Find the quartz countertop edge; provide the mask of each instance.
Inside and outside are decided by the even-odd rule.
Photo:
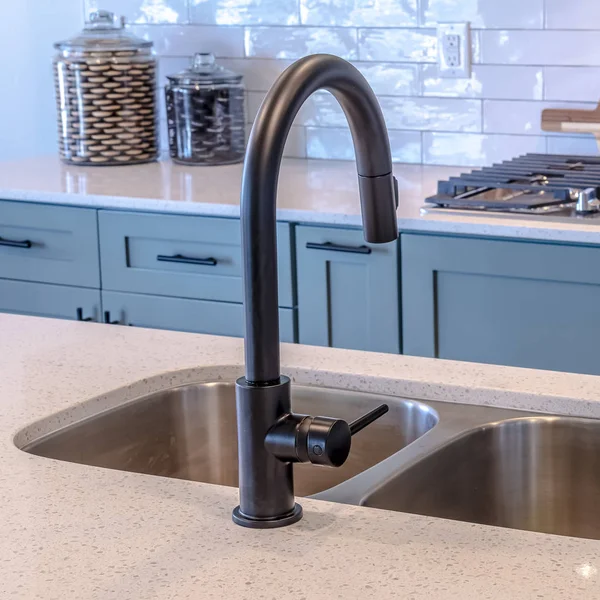
[[[168,160],[134,166],[92,167],[63,165],[56,156],[43,156],[0,163],[0,199],[121,210],[143,211],[236,218],[240,213],[239,203],[243,164],[214,167],[177,165]],[[463,212],[421,215],[420,210],[425,198],[435,193],[437,182],[473,169],[468,167],[396,164],[393,169],[399,184],[398,222],[401,230],[410,231],[551,241],[567,243],[600,244],[600,220],[588,221],[581,219],[565,221],[511,215],[467,214]],[[282,221],[360,227],[361,221],[355,162],[288,158],[283,160],[279,182],[277,218]]]
[[[293,527],[268,531],[247,530],[231,523],[231,511],[237,500],[237,491],[232,488],[90,467],[32,456],[16,448],[39,428],[63,425],[145,393],[185,383],[233,379],[242,372],[243,342],[238,339],[0,314],[0,332],[7,352],[0,353],[0,577],[3,597],[30,600],[144,600],[300,598],[447,599],[558,599],[598,597],[600,541],[547,535],[303,499],[305,518]],[[516,407],[600,418],[600,378],[596,377],[401,356],[291,345],[282,345],[283,370],[297,383],[348,388],[430,399]]]

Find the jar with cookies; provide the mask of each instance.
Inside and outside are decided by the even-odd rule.
[[[155,161],[159,156],[158,119],[156,100],[156,61],[151,42],[137,37],[125,29],[124,21],[108,11],[97,11],[90,14],[82,33],[70,39],[55,44],[54,73],[57,103],[59,151],[61,158],[65,163],[83,165],[123,165]]]

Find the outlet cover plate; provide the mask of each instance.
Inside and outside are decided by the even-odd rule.
[[[470,24],[468,23],[438,23],[437,28],[438,54],[438,70],[440,78],[470,78],[471,74],[471,45]]]

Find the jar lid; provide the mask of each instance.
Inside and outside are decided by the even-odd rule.
[[[212,53],[196,53],[192,58],[191,63],[189,68],[176,74],[166,76],[170,81],[180,84],[200,85],[230,83],[239,83],[242,79],[242,75],[236,73],[221,66],[216,64],[215,58]]]
[[[77,49],[103,51],[128,50],[151,47],[153,42],[137,37],[125,29],[125,21],[123,17],[117,17],[114,13],[104,10],[91,12],[81,33],[70,39],[55,43],[54,47],[61,50]]]

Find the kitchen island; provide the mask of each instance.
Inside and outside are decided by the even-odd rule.
[[[600,596],[600,542],[513,530],[304,499],[305,519],[291,527],[268,531],[239,528],[231,522],[231,510],[237,501],[237,489],[92,467],[33,456],[18,449],[34,438],[147,393],[189,383],[233,380],[242,373],[243,349],[239,339],[0,314],[0,405],[0,578],[3,598],[29,600],[165,600],[227,598],[326,598],[499,599],[592,599]],[[600,418],[600,379],[596,377],[382,354],[283,344],[282,367],[293,383],[351,389],[421,399],[505,407]]]

